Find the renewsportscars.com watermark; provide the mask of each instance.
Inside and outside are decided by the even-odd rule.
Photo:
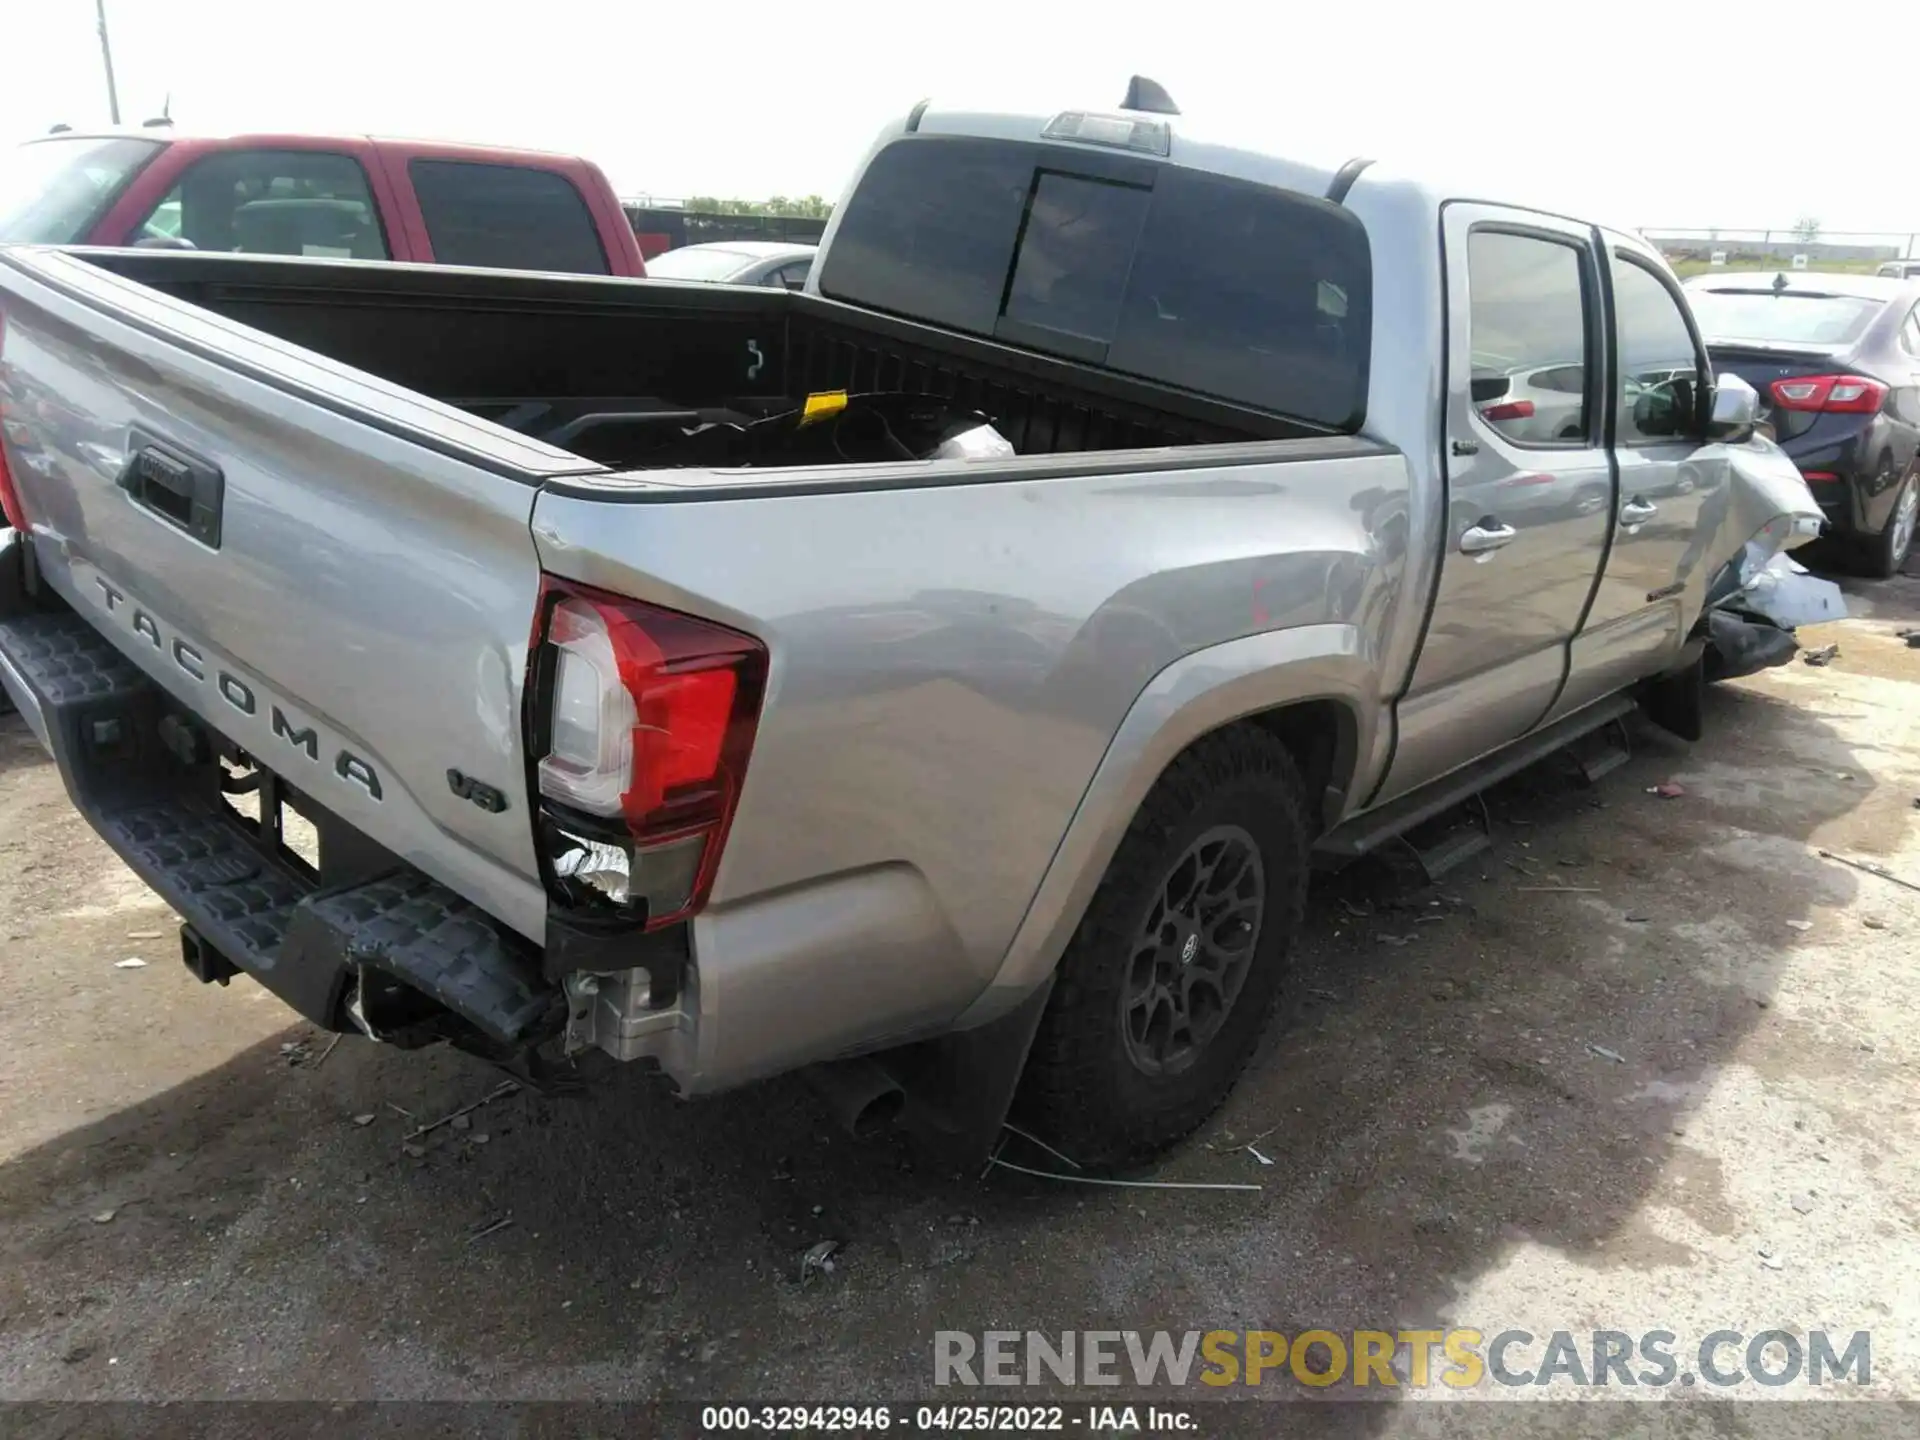
[[[1719,1329],[1685,1342],[1671,1330],[1558,1332],[1542,1335],[1516,1328],[1491,1332],[1463,1327],[1449,1329],[1250,1331],[938,1331],[933,1349],[935,1386],[1172,1386],[1245,1387],[1284,1386],[1470,1390],[1481,1387],[1601,1387],[1868,1386],[1872,1380],[1871,1333],[1773,1329],[1750,1333]]]

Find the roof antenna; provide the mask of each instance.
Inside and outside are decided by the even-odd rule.
[[[1131,79],[1122,103],[1122,109],[1146,113],[1177,115],[1181,113],[1165,88],[1152,79],[1136,74]]]

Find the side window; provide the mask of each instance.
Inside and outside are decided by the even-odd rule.
[[[1480,418],[1507,440],[1528,445],[1584,445],[1590,433],[1591,387],[1588,363],[1590,324],[1583,249],[1572,243],[1498,230],[1475,229],[1468,239],[1469,336],[1472,359],[1469,397]]]
[[[571,181],[557,172],[538,168],[457,161],[414,159],[408,167],[436,262],[449,265],[607,275],[610,269],[592,214]]]
[[[1651,269],[1619,255],[1612,266],[1616,312],[1615,333],[1619,377],[1617,443],[1624,445],[1656,443],[1694,434],[1702,384],[1699,356],[1679,301]]]
[[[129,237],[132,244],[254,254],[375,260],[390,256],[365,171],[354,157],[338,153],[299,151],[234,151],[211,154],[191,165]]]

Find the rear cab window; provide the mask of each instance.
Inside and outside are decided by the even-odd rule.
[[[590,209],[570,179],[557,171],[531,166],[416,158],[407,169],[425,222],[435,261],[447,265],[606,275],[611,268]]]
[[[820,290],[831,298],[1069,358],[1334,430],[1355,431],[1364,419],[1371,330],[1371,257],[1363,226],[1350,212],[1314,197],[1151,160],[1027,142],[919,135],[895,141],[873,159],[848,203],[821,268]]]
[[[165,147],[164,143],[129,137],[74,137],[34,140],[18,146],[0,162],[0,244],[81,244],[134,177]]]

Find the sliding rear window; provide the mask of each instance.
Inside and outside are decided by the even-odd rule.
[[[1110,157],[1078,149],[964,138],[916,137],[895,142],[876,156],[847,204],[822,270],[821,290],[837,299],[1093,364],[1335,429],[1357,430],[1364,417],[1370,335],[1370,256],[1364,228],[1349,212],[1316,198],[1133,157]]]

